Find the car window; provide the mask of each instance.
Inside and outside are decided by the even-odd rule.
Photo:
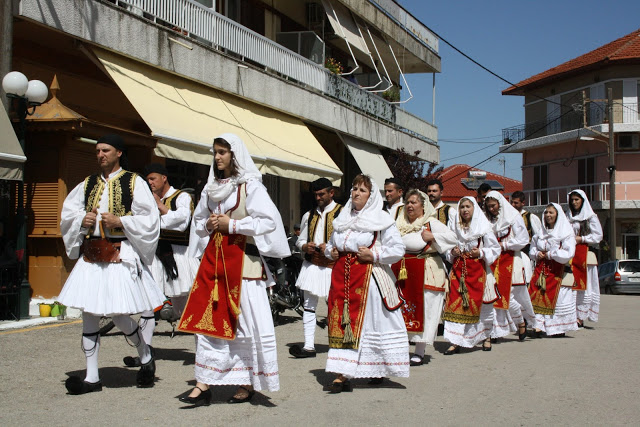
[[[620,267],[619,267],[622,272],[631,273],[639,273],[640,271],[640,261],[636,260],[632,261],[620,261]]]

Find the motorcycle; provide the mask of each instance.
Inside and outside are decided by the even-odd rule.
[[[303,301],[302,291],[298,289],[295,285],[302,266],[302,258],[294,254],[284,259],[274,258],[265,258],[267,264],[274,277],[276,284],[267,290],[274,325],[278,324],[280,315],[288,309],[293,310],[302,317],[303,311],[302,305]]]

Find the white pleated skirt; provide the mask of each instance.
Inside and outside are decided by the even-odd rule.
[[[187,254],[188,246],[176,245],[172,245],[174,257],[178,271],[178,278],[174,280],[167,279],[166,273],[158,257],[155,255],[150,269],[153,277],[161,290],[167,297],[187,296],[191,288],[196,276],[200,262],[197,257],[189,257]]]
[[[328,295],[331,283],[332,268],[328,267],[321,267],[304,260],[301,270],[296,283],[296,285],[299,289],[325,299]]]
[[[90,313],[101,316],[110,316],[118,314],[134,314],[149,310],[153,310],[163,304],[164,296],[156,284],[147,266],[140,264],[132,264],[128,262],[114,263],[88,263],[80,256],[57,299],[63,304]]]
[[[546,333],[548,336],[561,334],[570,331],[578,330],[577,322],[576,309],[575,301],[576,301],[575,291],[569,287],[561,286],[559,292],[556,304],[554,315],[548,315],[536,314],[536,328]]]
[[[425,311],[424,318],[424,332],[417,334],[409,334],[409,340],[418,343],[425,343],[431,345],[433,345],[437,335],[437,331],[443,308],[445,297],[445,292],[442,292],[430,290],[424,290],[424,307]]]
[[[361,334],[359,349],[342,349],[330,348],[328,353],[326,371],[341,374],[348,378],[409,377],[409,348],[407,331],[400,309],[391,312],[384,308],[382,299],[376,285],[373,281],[370,285]]]
[[[497,309],[494,306],[493,326],[490,335],[491,338],[501,338],[513,333],[517,331],[517,327],[510,314],[509,310]]]
[[[597,267],[596,265],[589,265],[587,268],[587,289],[584,291],[576,291],[576,302],[577,318],[581,320],[589,320],[594,322],[598,322],[600,299],[600,291]]]
[[[479,322],[472,324],[467,324],[445,321],[444,326],[444,338],[454,345],[470,348],[490,337],[493,326],[495,311],[492,304],[482,304]]]
[[[266,288],[266,282],[254,280],[243,280],[242,290],[240,300],[240,313],[238,321],[238,326],[235,340],[231,341],[214,338],[203,335],[197,335],[195,377],[197,381],[210,385],[252,385],[255,390],[279,391],[279,374],[277,358],[275,331],[271,315]]]

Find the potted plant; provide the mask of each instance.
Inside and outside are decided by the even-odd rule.
[[[39,308],[39,312],[41,317],[50,317],[52,308],[50,304],[46,303],[40,303],[38,304]]]
[[[325,62],[324,66],[331,72],[338,75],[343,73],[343,67],[341,63],[334,58],[332,57],[328,57],[325,61]]]
[[[397,86],[393,86],[382,93],[382,97],[386,100],[390,102],[396,102],[400,101],[400,90]]]

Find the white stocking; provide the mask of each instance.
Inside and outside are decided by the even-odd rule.
[[[314,350],[315,346],[316,310],[318,303],[318,296],[314,295],[309,292],[304,292],[303,313],[303,325],[305,342],[304,347],[307,350]]]
[[[143,312],[139,321],[140,332],[145,343],[150,346],[152,344],[152,340],[155,327],[155,319],[154,314],[152,310],[148,310]]]
[[[100,344],[99,333],[99,321],[100,317],[90,313],[82,312],[83,324],[82,348],[85,354],[87,366],[85,381],[92,383],[99,382],[98,361],[98,357]]]
[[[130,344],[136,347],[142,364],[145,364],[149,362],[151,358],[149,346],[143,340],[138,326],[129,315],[116,315],[112,317],[114,323],[125,335]]]
[[[414,352],[417,356],[422,357],[424,356],[426,347],[426,342],[417,342],[415,345],[415,352]]]

